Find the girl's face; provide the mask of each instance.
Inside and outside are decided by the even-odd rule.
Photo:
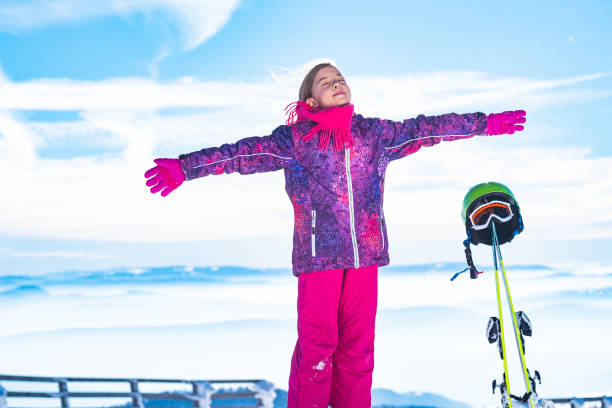
[[[306,100],[313,110],[323,109],[336,106],[342,106],[350,103],[351,97],[350,89],[346,83],[343,76],[335,67],[327,66],[318,71],[314,78],[312,88],[312,96]]]

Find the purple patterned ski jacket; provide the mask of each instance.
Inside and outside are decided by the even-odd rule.
[[[297,134],[305,134],[315,122],[305,121],[290,126],[280,125],[269,136],[244,138],[235,143],[209,148],[179,156],[179,160],[188,180],[210,175],[236,172],[247,174],[284,169],[287,193],[294,207],[294,228],[292,262],[294,274],[330,269],[353,268],[375,264],[382,266],[389,264],[388,242],[383,210],[384,179],[387,166],[390,162],[416,152],[423,146],[432,146],[443,140],[454,140],[485,133],[487,119],[484,113],[450,114],[436,116],[423,116],[398,122],[354,115],[351,124],[354,145],[339,152],[334,151],[331,144],[326,152],[317,150],[319,141],[317,135],[306,143],[299,136],[293,137],[292,126],[296,126]]]

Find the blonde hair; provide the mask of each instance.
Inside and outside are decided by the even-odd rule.
[[[326,67],[332,67],[338,69],[332,64],[327,62],[318,64],[309,70],[305,76],[301,84],[299,92],[299,101],[304,102],[309,98],[312,97],[312,87],[315,77],[319,70]]]

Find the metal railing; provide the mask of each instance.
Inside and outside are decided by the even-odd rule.
[[[167,408],[171,406],[207,408],[211,407],[254,408],[273,408],[272,402],[275,396],[273,384],[264,380],[187,380],[177,379],[105,378],[40,377],[9,375],[0,375],[0,408],[18,408],[17,405],[9,405],[9,400],[18,399],[33,399],[40,401],[52,399],[63,408],[76,408],[72,404],[73,399],[96,399],[96,402],[111,399],[126,399],[125,404],[113,406],[124,408]],[[70,390],[70,383],[113,383],[129,385],[129,391],[122,392],[96,391],[83,392]],[[57,383],[57,391],[38,391],[15,390],[6,386],[6,382],[47,383]],[[180,384],[187,385],[191,390],[164,391],[160,392],[142,392],[140,386],[144,384]],[[229,385],[241,385],[238,390],[218,388],[213,385]],[[102,403],[98,405],[107,407],[111,405]],[[153,405],[161,402],[162,407]],[[38,407],[43,405],[31,405]]]

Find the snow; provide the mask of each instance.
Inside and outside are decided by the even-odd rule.
[[[199,401],[199,406],[203,408],[210,408],[211,404],[211,398],[212,394],[214,394],[216,390],[209,383],[205,381],[197,381],[195,383],[198,396],[191,398]]]
[[[274,408],[274,401],[276,397],[276,393],[274,390],[274,384],[265,380],[261,380],[249,387],[252,391],[256,392],[256,396],[261,402],[263,408]]]

